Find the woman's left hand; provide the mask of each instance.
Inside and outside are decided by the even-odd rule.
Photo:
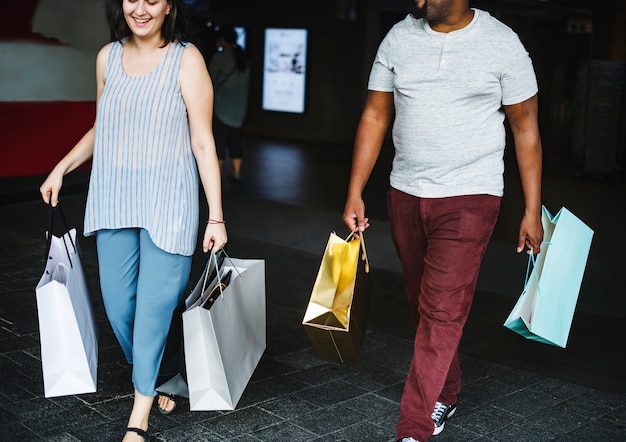
[[[203,251],[206,253],[213,249],[217,251],[223,248],[227,242],[227,235],[225,225],[224,223],[208,223],[205,230],[203,242]]]

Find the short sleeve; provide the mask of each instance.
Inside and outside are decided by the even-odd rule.
[[[517,36],[515,35],[510,44],[507,53],[507,59],[501,79],[502,97],[502,105],[510,105],[520,103],[534,96],[538,91],[538,87],[535,72],[530,58],[528,53]]]
[[[368,89],[371,90],[383,92],[392,92],[394,87],[394,70],[389,57],[391,42],[391,36],[387,35],[380,44],[369,76]]]

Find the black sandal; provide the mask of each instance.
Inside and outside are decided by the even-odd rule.
[[[158,409],[161,414],[167,415],[171,414],[176,408],[177,404],[176,403],[176,395],[172,394],[163,393],[159,393],[159,396],[167,397],[174,405],[172,409],[171,410],[167,410],[158,405]]]
[[[132,427],[128,427],[126,430],[126,432],[133,432],[137,433],[140,436],[146,441],[150,440],[149,439],[149,437],[148,432],[139,428]]]

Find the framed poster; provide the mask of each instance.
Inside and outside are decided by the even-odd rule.
[[[305,106],[307,49],[307,29],[290,29],[266,28],[265,34],[263,88],[262,108],[265,110],[296,113],[304,113]]]

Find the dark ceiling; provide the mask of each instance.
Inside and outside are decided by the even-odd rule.
[[[589,0],[489,0],[470,0],[471,6],[481,7],[488,10],[497,10],[505,12],[536,17],[543,19],[559,19],[573,17],[582,17],[591,16],[593,12],[593,1]]]
[[[560,19],[575,17],[590,17],[593,12],[593,0],[470,0],[470,6],[487,10],[533,17],[540,19]],[[311,6],[303,0],[267,0],[261,4],[256,0],[183,0],[193,14],[203,16],[209,11],[213,12],[220,11],[257,11],[261,8],[267,10],[286,7],[300,10],[304,5]],[[353,1],[357,7],[361,0],[335,0],[345,2]],[[411,0],[405,0],[407,4],[407,11],[410,7]],[[625,0],[612,0],[616,2]]]

